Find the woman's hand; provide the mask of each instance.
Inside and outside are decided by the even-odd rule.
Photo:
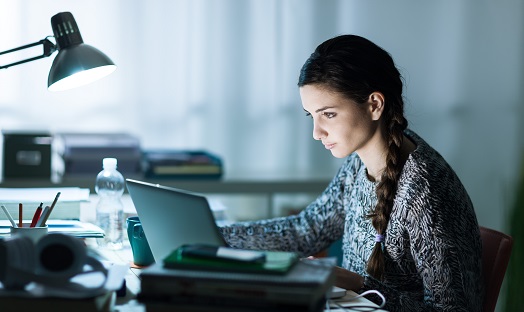
[[[359,291],[363,287],[364,281],[364,277],[358,274],[338,266],[335,266],[335,274],[336,276],[335,285],[342,288],[355,291]]]
[[[335,276],[336,274],[335,286],[350,290],[356,291],[360,290],[363,286],[364,282],[364,277],[358,274],[338,266],[335,266]],[[313,260],[317,258],[310,256],[306,259]]]

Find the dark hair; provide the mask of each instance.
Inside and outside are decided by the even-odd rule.
[[[299,78],[298,86],[317,84],[335,92],[340,93],[357,103],[361,104],[366,103],[373,92],[379,92],[384,95],[385,103],[382,120],[385,126],[385,138],[388,145],[388,153],[386,157],[386,167],[376,188],[377,198],[377,204],[368,216],[378,234],[385,235],[397,188],[398,180],[402,168],[400,150],[403,139],[403,132],[407,127],[408,123],[404,116],[404,107],[402,92],[403,87],[402,78],[390,54],[372,42],[362,37],[351,35],[342,35],[326,41],[319,45],[302,67]],[[377,242],[368,260],[367,270],[370,275],[378,279],[383,279],[385,263],[381,242]]]

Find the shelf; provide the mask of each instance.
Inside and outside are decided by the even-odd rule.
[[[142,177],[128,177],[131,178],[161,185],[178,188],[204,194],[227,194],[258,195],[268,197],[268,216],[275,216],[274,201],[275,195],[289,194],[293,195],[298,194],[320,194],[328,185],[331,180],[316,178],[318,179],[306,179],[302,178],[292,179],[277,179],[273,180],[269,179],[252,180],[237,178],[229,178],[218,180],[188,180],[166,179],[146,179]],[[90,189],[91,194],[96,194],[94,189],[95,179],[92,175],[88,177],[71,177],[65,178],[58,183],[54,183],[47,179],[32,179],[28,178],[20,179],[11,179],[0,181],[0,187],[8,188],[57,187],[77,187]]]
[[[134,179],[142,180],[148,182],[192,191],[202,193],[240,193],[244,194],[293,193],[320,193],[325,189],[330,181],[325,179],[302,180],[302,179],[292,180],[251,180],[235,179],[213,180],[188,180],[166,179],[147,179],[134,177]],[[11,179],[0,182],[0,187],[13,188],[46,187],[74,187],[89,188],[93,194],[94,192],[95,177],[76,177],[74,178],[66,178],[58,183],[54,183],[46,179]]]

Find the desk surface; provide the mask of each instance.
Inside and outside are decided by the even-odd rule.
[[[145,312],[145,307],[136,300],[136,295],[139,293],[140,289],[139,269],[130,268],[125,277],[127,290],[126,291],[126,297],[117,297],[116,302],[116,311],[125,312]],[[126,242],[123,249],[117,251],[100,248],[96,249],[104,258],[111,262],[116,263],[130,264],[132,260],[132,252],[128,242]],[[96,248],[96,244],[94,242],[91,247]],[[92,240],[88,245],[93,242]]]

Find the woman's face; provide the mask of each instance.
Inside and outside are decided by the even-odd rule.
[[[354,152],[367,147],[372,139],[376,134],[378,122],[373,119],[371,104],[367,103],[360,105],[338,93],[329,90],[319,85],[306,85],[300,88],[300,94],[303,108],[313,121],[313,139],[322,141],[326,149],[330,150],[333,156],[339,158],[343,158]]]

